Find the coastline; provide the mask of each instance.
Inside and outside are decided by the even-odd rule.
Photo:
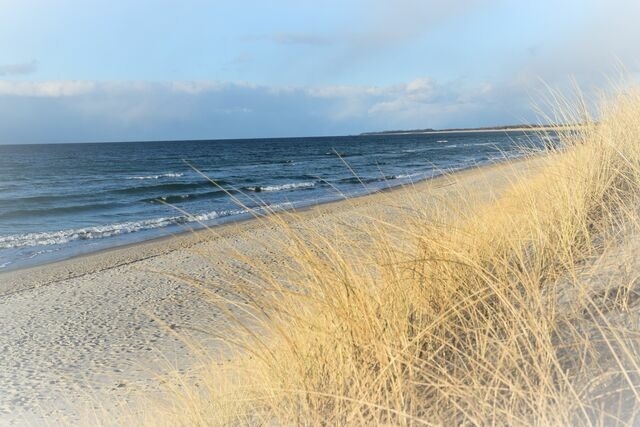
[[[183,372],[199,362],[186,340],[193,339],[207,348],[219,348],[220,343],[213,338],[225,325],[220,312],[213,308],[202,289],[179,280],[181,276],[214,287],[213,292],[224,297],[233,297],[220,272],[230,271],[243,272],[233,259],[235,253],[276,266],[282,254],[274,253],[269,244],[283,234],[277,225],[267,217],[263,220],[250,219],[217,226],[210,230],[200,230],[104,250],[53,263],[0,274],[0,320],[6,329],[0,340],[0,347],[7,349],[0,364],[0,420],[59,413],[75,418],[78,408],[97,400],[104,406],[128,402],[136,390],[152,394],[159,390],[159,376],[171,369]],[[406,206],[414,206],[417,199],[426,209],[472,195],[479,200],[492,198],[508,188],[514,175],[530,173],[541,163],[536,156],[474,167],[420,181],[408,186],[396,187],[361,196],[297,209],[292,218],[297,223],[331,228],[337,224],[357,223],[365,216],[380,216],[393,222],[393,211]],[[11,413],[18,400],[22,413]],[[22,364],[31,367],[28,371],[14,369]],[[290,215],[291,211],[271,215]]]
[[[27,288],[48,284],[82,275],[92,271],[123,265],[161,255],[175,250],[187,248],[201,242],[212,229],[223,234],[232,232],[227,229],[257,220],[256,215],[244,214],[246,216],[207,226],[197,223],[191,224],[192,228],[186,227],[181,231],[170,232],[166,235],[159,236],[70,255],[60,259],[47,260],[36,264],[0,271],[0,297]],[[281,210],[281,212],[303,213],[320,207],[352,201],[387,192],[399,191],[408,186],[416,186],[423,183],[445,179],[453,175],[458,176],[480,169],[498,166],[503,163],[513,163],[527,160],[527,156],[519,158],[504,159],[438,173],[407,184],[399,184],[350,197],[312,203],[299,207]],[[280,214],[280,211],[274,213],[260,214],[262,218]],[[24,286],[26,281],[32,282],[31,286]],[[21,282],[16,287],[15,282]],[[29,276],[28,280],[22,279]]]
[[[346,136],[333,138],[272,139],[257,145],[254,140],[200,142],[186,141],[182,150],[173,142],[155,144],[147,148],[168,155],[150,159],[143,165],[136,158],[137,149],[127,144],[88,144],[81,150],[77,147],[48,145],[41,147],[45,155],[25,173],[38,176],[38,171],[46,171],[32,190],[25,180],[17,180],[12,194],[3,190],[0,231],[0,272],[7,272],[68,259],[79,255],[152,239],[199,227],[197,221],[213,226],[252,217],[248,210],[262,211],[261,206],[271,206],[277,210],[303,207],[343,198],[343,194],[353,197],[373,192],[382,188],[415,182],[438,174],[521,155],[522,145],[537,146],[539,139],[513,138],[506,134],[460,134],[443,143],[440,137],[430,136],[375,138]],[[197,166],[218,180],[221,186],[240,196],[249,208],[237,204],[219,188],[215,188],[184,164],[182,158],[205,159]],[[62,159],[87,157],[59,180],[54,175],[55,169],[64,168]],[[28,150],[17,148],[2,152],[13,164],[28,160]],[[217,156],[207,156],[210,151],[218,148],[239,155],[234,162],[226,163]],[[343,163],[345,159],[366,183],[365,187]],[[117,169],[105,167],[114,156],[121,160]],[[57,158],[55,167],[48,167],[44,159]],[[88,175],[82,185],[73,178]],[[36,190],[38,197],[28,196]],[[343,160],[335,158],[338,151]]]

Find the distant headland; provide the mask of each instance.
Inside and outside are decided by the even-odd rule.
[[[457,128],[435,129],[431,128],[404,130],[391,130],[361,133],[360,135],[393,135],[416,134],[430,134],[453,133],[486,132],[498,132],[502,131],[511,132],[534,131],[549,131],[558,130],[562,128],[574,127],[576,125],[566,125],[562,126],[554,125],[528,124],[517,124],[515,125],[511,125],[484,127],[466,128]]]

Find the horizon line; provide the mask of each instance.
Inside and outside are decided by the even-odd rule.
[[[97,141],[24,142],[16,143],[6,143],[0,142],[0,146],[45,145],[93,144],[116,144],[139,143],[182,142],[204,142],[227,141],[267,140],[280,139],[303,139],[324,138],[347,137],[386,136],[413,135],[445,134],[456,133],[471,133],[476,132],[480,133],[493,132],[520,132],[540,130],[553,130],[561,127],[557,125],[533,124],[517,124],[515,125],[500,125],[484,127],[434,129],[428,128],[422,129],[400,130],[372,131],[363,132],[355,134],[331,135],[267,137],[214,138],[171,139],[116,140],[112,141],[105,140]]]

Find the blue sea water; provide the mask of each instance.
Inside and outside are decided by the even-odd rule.
[[[204,223],[210,225],[247,218],[250,210],[294,208],[367,193],[432,177],[446,171],[455,170],[523,154],[519,146],[539,143],[535,135],[522,133],[491,132],[487,133],[417,134],[272,139],[28,145],[0,145],[0,272],[66,258],[79,254],[162,236]],[[213,184],[191,168],[190,164],[218,184]],[[244,206],[240,206],[235,198],[239,198]]]

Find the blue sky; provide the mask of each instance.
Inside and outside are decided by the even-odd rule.
[[[545,83],[562,88],[574,77],[586,90],[602,86],[621,61],[632,74],[637,70],[640,4],[634,0],[446,1],[306,1],[90,0],[0,0],[0,143],[108,141],[332,135],[390,129],[464,127],[537,121],[532,108]]]

